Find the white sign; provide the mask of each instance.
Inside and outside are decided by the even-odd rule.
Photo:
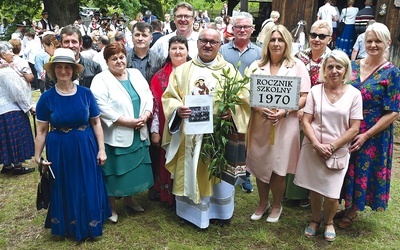
[[[250,97],[250,103],[251,107],[261,107],[281,109],[292,110],[298,110],[299,97],[300,91],[301,77],[276,76],[272,76],[252,74],[251,76]]]
[[[185,119],[186,121],[186,134],[189,135],[200,134],[213,133],[213,95],[186,95],[185,98],[185,105],[191,109],[191,113],[189,118]]]

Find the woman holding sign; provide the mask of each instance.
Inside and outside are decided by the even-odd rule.
[[[251,216],[251,220],[259,220],[267,211],[271,207],[267,222],[278,222],[282,209],[281,201],[285,190],[285,177],[288,172],[294,174],[297,163],[300,150],[300,141],[299,124],[297,116],[297,110],[274,109],[272,105],[268,108],[252,108],[247,140],[247,155],[246,164],[250,173],[255,176],[259,194],[259,203],[255,213]],[[261,60],[254,62],[250,67],[248,72],[259,75],[294,77],[300,77],[301,79],[299,98],[299,109],[304,106],[307,94],[310,89],[310,79],[304,64],[299,59],[292,57],[292,37],[290,32],[282,25],[276,25],[267,33],[262,50]],[[271,190],[273,196],[272,207],[269,201],[269,191]],[[276,103],[276,99],[269,103]]]
[[[343,51],[333,50],[323,61],[319,76],[319,78],[323,83],[312,88],[307,97],[302,125],[305,136],[302,147],[294,182],[297,185],[310,190],[311,212],[311,223],[305,228],[305,237],[314,237],[321,222],[321,210],[323,206],[325,227],[324,238],[328,241],[335,241],[336,235],[332,220],[338,208],[338,201],[343,181],[348,167],[350,142],[357,134],[360,126],[360,122],[363,118],[362,113],[362,102],[361,93],[354,87],[347,83],[351,74],[351,63],[348,57]],[[335,157],[338,164],[332,164],[327,160]]]

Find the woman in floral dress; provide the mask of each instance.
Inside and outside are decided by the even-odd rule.
[[[363,211],[366,206],[370,206],[372,210],[379,211],[384,211],[388,205],[391,175],[393,152],[393,122],[397,119],[400,106],[400,88],[399,84],[400,78],[400,70],[390,62],[385,59],[384,54],[391,42],[389,29],[383,24],[379,23],[374,23],[367,28],[365,38],[365,45],[368,56],[364,59],[358,60],[352,63],[353,72],[352,77],[352,84],[361,91],[363,99],[364,119],[360,127],[360,133],[356,136],[350,149],[352,153],[348,171],[345,178],[344,189],[345,187],[345,206],[347,209],[343,217],[338,226],[342,228],[348,228],[357,216],[357,211]]]

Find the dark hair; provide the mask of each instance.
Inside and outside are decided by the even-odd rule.
[[[169,55],[169,51],[173,43],[180,43],[184,44],[187,50],[189,51],[188,45],[188,41],[187,40],[184,36],[181,36],[177,35],[179,36],[174,36],[170,38],[168,48],[168,55],[165,62],[170,62],[171,60],[170,56]],[[188,61],[192,59],[189,55],[190,54],[187,54],[186,61]]]
[[[82,47],[85,49],[90,49],[92,46],[93,42],[92,38],[88,35],[84,35],[82,38],[83,44],[82,42]]]
[[[47,45],[45,46],[50,46],[52,43],[56,48],[60,48],[61,46],[59,41],[56,36],[57,35],[52,34],[48,34],[42,37],[42,44]]]
[[[103,35],[101,36],[100,36],[98,41],[102,43],[103,45],[107,45],[110,44],[110,40],[107,36]]]
[[[114,37],[115,41],[120,41],[124,39],[125,37],[126,39],[125,33],[121,31],[118,31],[116,32]]]
[[[64,34],[67,35],[73,35],[74,33],[78,34],[78,37],[79,41],[82,41],[82,35],[79,28],[73,25],[68,25],[64,27],[63,27],[60,32],[61,42]]]
[[[104,49],[103,54],[106,63],[111,56],[122,52],[126,57],[126,51],[125,46],[118,42],[111,42],[111,43],[107,45]]]
[[[135,27],[138,31],[142,32],[146,32],[146,29],[148,29],[151,35],[152,31],[153,33],[153,29],[152,27],[149,23],[145,22],[137,22],[132,28],[132,33],[134,33],[134,31]]]
[[[151,21],[151,25],[153,29],[153,31],[162,31],[162,28],[163,24],[160,20],[156,19],[156,20]]]

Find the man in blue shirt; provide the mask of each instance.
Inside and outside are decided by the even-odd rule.
[[[241,64],[239,68],[239,71],[243,77],[246,68],[250,66],[250,64],[257,60],[261,59],[261,48],[257,46],[250,41],[251,35],[254,32],[253,19],[252,15],[246,12],[240,12],[233,17],[233,29],[234,39],[228,43],[223,45],[220,49],[220,53],[223,55],[224,59],[235,66],[237,66],[238,62],[241,61]],[[242,185],[242,190],[249,193],[253,191],[253,186],[250,180],[250,173],[246,172],[246,181]]]

